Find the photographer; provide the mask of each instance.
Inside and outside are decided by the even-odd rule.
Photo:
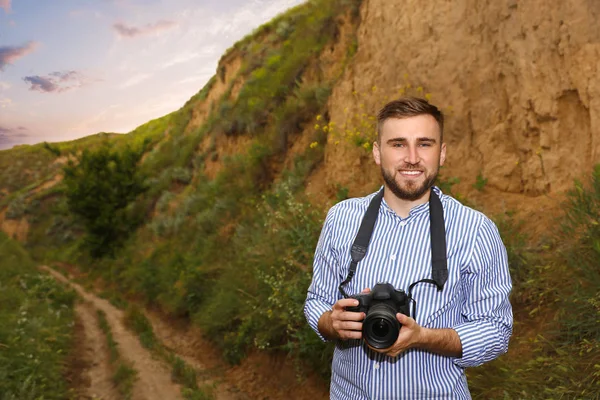
[[[373,147],[374,162],[381,167],[384,184],[382,192],[340,202],[328,212],[315,253],[313,277],[305,305],[305,315],[310,325],[323,340],[335,340],[330,393],[331,399],[424,399],[439,398],[470,399],[464,368],[477,366],[506,352],[512,329],[512,309],[508,298],[511,288],[506,251],[494,223],[481,213],[464,206],[432,185],[446,156],[446,146],[443,142],[443,115],[436,107],[419,98],[403,98],[386,104],[378,114],[378,138]]]

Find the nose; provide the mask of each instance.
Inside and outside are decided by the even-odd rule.
[[[405,155],[405,162],[409,164],[417,164],[419,161],[419,157],[418,152],[416,146],[407,146],[407,151]]]

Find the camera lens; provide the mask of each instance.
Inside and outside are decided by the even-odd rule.
[[[390,328],[389,326],[384,319],[379,319],[379,320],[373,323],[372,330],[373,334],[379,337],[384,337],[388,335],[389,333]]]
[[[401,326],[396,317],[396,311],[391,306],[384,304],[377,304],[370,308],[363,323],[363,336],[366,342],[372,347],[378,349],[384,349],[392,346],[397,339]]]

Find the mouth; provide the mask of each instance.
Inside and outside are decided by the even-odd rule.
[[[417,170],[400,170],[398,171],[403,177],[407,177],[412,178],[421,176],[423,173],[423,171]]]

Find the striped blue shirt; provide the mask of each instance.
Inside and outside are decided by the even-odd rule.
[[[330,393],[331,399],[470,399],[465,372],[465,367],[474,367],[491,360],[506,352],[512,329],[512,310],[509,300],[511,285],[506,252],[495,224],[483,214],[463,205],[451,197],[444,194],[436,187],[444,211],[449,279],[440,293],[434,285],[422,283],[413,288],[412,295],[416,302],[416,322],[426,328],[452,328],[457,332],[462,344],[462,358],[438,355],[421,349],[410,349],[394,358],[370,350],[362,340],[337,341],[333,358]],[[366,257],[358,265],[355,276],[345,288],[348,294],[356,294],[381,282],[391,283],[395,288],[407,291],[410,284],[425,278],[431,278],[431,255],[429,202],[414,207],[407,218],[400,218],[383,199]],[[342,298],[337,286],[346,278],[351,260],[350,249],[371,199],[375,194],[366,197],[351,199],[339,203],[330,209],[324,224],[314,257],[313,275],[304,310],[308,322],[321,338],[325,340],[318,330],[318,321],[323,313],[330,310],[335,302]]]

